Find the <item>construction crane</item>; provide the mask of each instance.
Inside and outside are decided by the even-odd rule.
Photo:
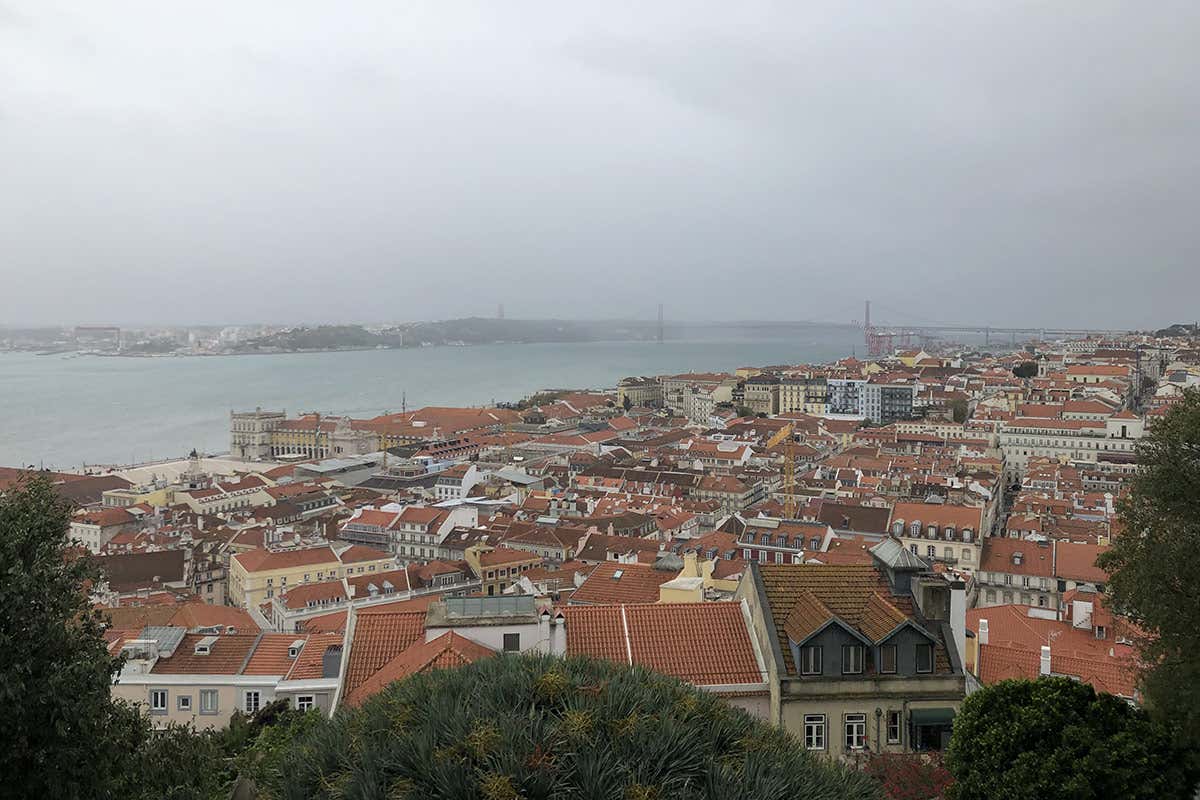
[[[784,508],[784,519],[796,519],[795,474],[795,460],[793,426],[789,425],[787,429],[787,437],[785,442],[783,472]]]

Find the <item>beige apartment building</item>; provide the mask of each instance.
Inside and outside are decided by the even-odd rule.
[[[341,634],[309,634],[227,633],[214,626],[214,633],[187,633],[183,627],[151,626],[117,643],[127,660],[112,688],[113,696],[141,706],[156,728],[172,723],[191,725],[201,729],[225,727],[235,712],[252,714],[277,699],[288,698],[292,707],[302,710],[318,709],[328,714],[337,685],[343,642]]]
[[[248,609],[257,609],[276,595],[303,584],[396,569],[395,558],[390,554],[361,545],[324,546],[285,550],[269,550],[259,549],[236,554],[230,560],[228,598],[233,605]]]
[[[815,754],[845,760],[880,752],[914,752],[945,749],[954,718],[967,690],[961,654],[965,648],[966,593],[964,583],[950,583],[896,540],[888,537],[872,549],[873,565],[749,564],[734,598],[747,602],[752,634],[764,654],[768,673],[770,721],[785,728]]]

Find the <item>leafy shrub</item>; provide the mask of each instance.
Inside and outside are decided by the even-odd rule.
[[[282,758],[275,779],[259,784],[260,797],[296,800],[315,798],[475,798],[479,800],[570,798],[602,800],[665,800],[669,798],[719,798],[723,800],[826,800],[881,797],[877,782],[862,773],[809,755],[793,737],[679,681],[646,670],[587,659],[505,655],[457,669],[421,674],[393,684],[357,709],[343,709],[296,740]]]

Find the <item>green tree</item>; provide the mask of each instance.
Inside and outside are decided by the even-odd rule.
[[[949,404],[952,414],[952,418],[954,422],[959,423],[965,422],[967,418],[969,410],[968,401],[964,398],[955,398]]]
[[[1098,562],[1109,574],[1108,592],[1113,609],[1125,615],[1145,633],[1139,642],[1145,669],[1142,686],[1148,709],[1177,725],[1194,749],[1200,749],[1200,391],[1189,390],[1137,445],[1138,468],[1127,499],[1119,505],[1122,533],[1114,539],[1113,546]]]
[[[277,779],[260,786],[259,797],[283,800],[354,797],[421,798],[479,798],[489,800],[556,798],[718,798],[722,800],[880,798],[880,787],[871,777],[810,755],[793,737],[681,682],[641,669],[586,659],[557,659],[546,656],[501,656],[460,668],[417,675],[393,684],[358,708],[344,710],[296,740],[282,761]]]
[[[1035,377],[1038,373],[1038,365],[1031,361],[1022,363],[1013,368],[1012,372],[1016,377],[1025,378],[1030,378]]]
[[[1065,677],[1045,677],[1034,681],[1009,679],[969,695],[956,718],[946,764],[956,780],[947,795],[954,800],[992,800],[996,798],[1072,798],[1076,800],[1152,800],[1192,798],[1198,775],[1168,728],[1122,700]]]
[[[63,798],[102,798],[122,768],[130,745],[138,740],[127,711],[110,701],[110,681],[122,662],[108,653],[102,634],[102,619],[90,604],[86,589],[100,578],[93,562],[66,545],[70,508],[43,477],[31,477],[0,495],[0,630],[0,705],[6,710],[0,764],[6,790],[22,797]]]

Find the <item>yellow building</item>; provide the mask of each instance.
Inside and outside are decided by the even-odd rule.
[[[258,549],[234,555],[230,560],[228,595],[233,605],[244,608],[257,608],[279,593],[306,583],[333,580],[356,575],[395,569],[395,558],[388,553],[359,545],[334,547],[326,545],[318,547],[275,551]]]
[[[135,486],[126,488],[114,489],[103,492],[102,498],[104,507],[126,508],[141,503],[145,503],[156,508],[164,508],[174,504],[175,500],[174,494],[175,490],[171,487]]]

